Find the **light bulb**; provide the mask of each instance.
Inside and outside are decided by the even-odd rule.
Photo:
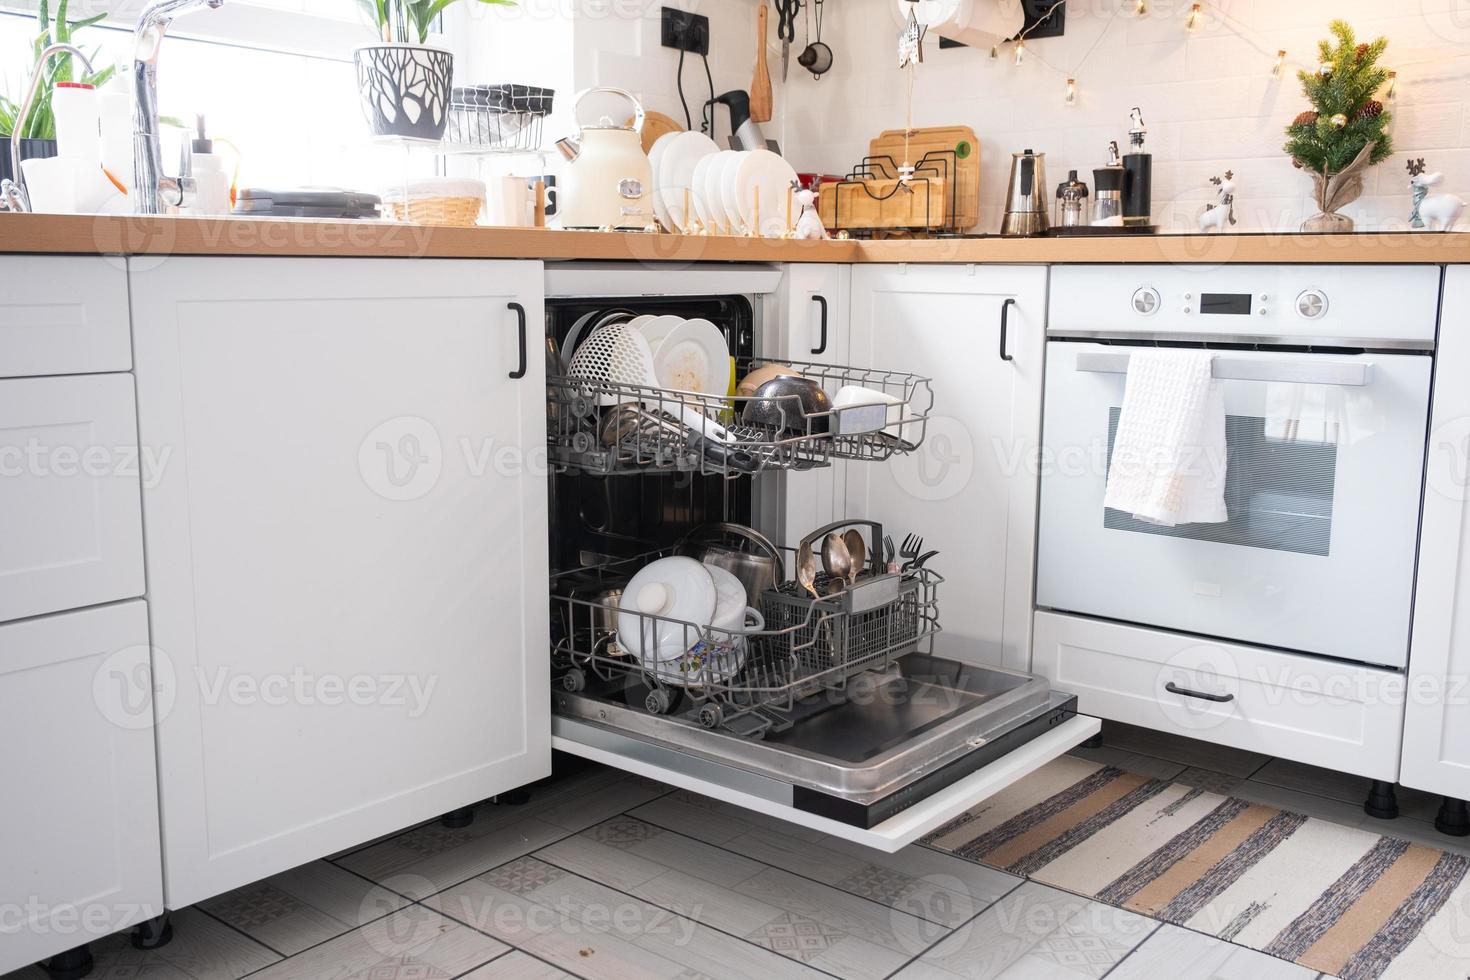
[[[1077,97],[1077,84],[1075,78],[1068,78],[1066,84],[1064,103],[1068,106],[1075,106]]]
[[[1272,76],[1276,78],[1281,78],[1284,69],[1287,52],[1284,50],[1279,50],[1272,71]]]
[[[1025,53],[1025,44],[1024,39],[1020,39],[1015,43],[1014,60],[1015,65],[1020,66],[1023,64]]]
[[[989,60],[994,61],[999,61],[999,50],[998,45],[992,45],[989,56]]]
[[[1200,22],[1202,14],[1202,3],[1193,3],[1186,26],[1187,30],[1194,31],[1198,26]]]
[[[1389,71],[1387,74],[1387,83],[1383,98],[1386,101],[1391,101],[1395,99],[1396,91],[1396,71]]]
[[[1135,9],[1136,15],[1141,17],[1146,15],[1148,12],[1147,0],[1135,0]]]

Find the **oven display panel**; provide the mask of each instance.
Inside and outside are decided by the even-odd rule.
[[[1200,299],[1199,309],[1201,314],[1242,315],[1250,315],[1252,311],[1252,294],[1236,294],[1202,293]]]

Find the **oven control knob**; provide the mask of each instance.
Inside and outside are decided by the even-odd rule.
[[[1316,320],[1324,316],[1328,310],[1328,300],[1325,294],[1315,289],[1310,289],[1301,293],[1296,299],[1296,308],[1299,315],[1307,320]]]
[[[1159,308],[1161,304],[1161,298],[1158,292],[1150,287],[1144,287],[1137,290],[1132,296],[1132,307],[1137,314],[1146,316],[1154,314]]]

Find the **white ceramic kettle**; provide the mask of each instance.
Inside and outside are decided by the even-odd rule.
[[[583,100],[589,95],[600,93],[619,95],[635,108],[632,127],[615,124],[611,118],[604,116],[595,127],[579,124],[578,136],[557,141],[557,147],[570,162],[559,178],[559,212],[563,229],[588,229],[643,230],[655,222],[651,204],[653,190],[650,164],[640,142],[645,112],[639,100],[629,92],[617,88],[602,87],[584,90],[575,97],[573,109],[574,120]]]

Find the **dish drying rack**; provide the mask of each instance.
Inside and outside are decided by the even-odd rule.
[[[972,130],[966,127],[935,127],[923,129],[885,131],[870,143],[868,152],[843,180],[823,184],[818,199],[818,211],[829,231],[861,235],[892,233],[957,234],[978,223],[979,145]]]
[[[862,675],[887,669],[899,657],[915,652],[932,653],[933,638],[939,631],[936,593],[943,576],[925,567],[901,576],[880,569],[875,556],[865,567],[862,579],[850,586],[819,572],[815,597],[791,580],[751,598],[766,619],[763,630],[733,631],[609,606],[604,602],[557,594],[559,579],[590,575],[610,586],[621,586],[648,562],[680,553],[679,545],[553,577],[553,670],[563,691],[580,692],[592,685],[629,687],[652,715],[676,714],[694,719],[705,728],[756,739],[788,730],[800,720],[861,689]],[[640,658],[619,643],[617,631],[605,623],[610,613],[636,621],[641,634],[652,638],[675,626],[685,653],[674,659]],[[795,550],[780,547],[789,567],[794,567]]]
[[[930,379],[910,373],[787,360],[735,358],[737,377],[770,363],[790,367],[830,391],[848,385],[874,390],[894,400],[889,404],[860,405],[806,413],[798,396],[716,395],[591,380],[559,374],[548,376],[548,442],[550,462],[559,469],[604,476],[666,470],[736,478],[769,470],[802,470],[830,465],[833,460],[881,461],[915,451],[923,443],[934,398]],[[740,421],[750,403],[761,403],[763,424],[749,425]],[[693,411],[711,422],[702,430],[682,423]],[[618,402],[612,408],[598,408],[600,402]],[[718,438],[720,428],[729,433],[728,441]]]

